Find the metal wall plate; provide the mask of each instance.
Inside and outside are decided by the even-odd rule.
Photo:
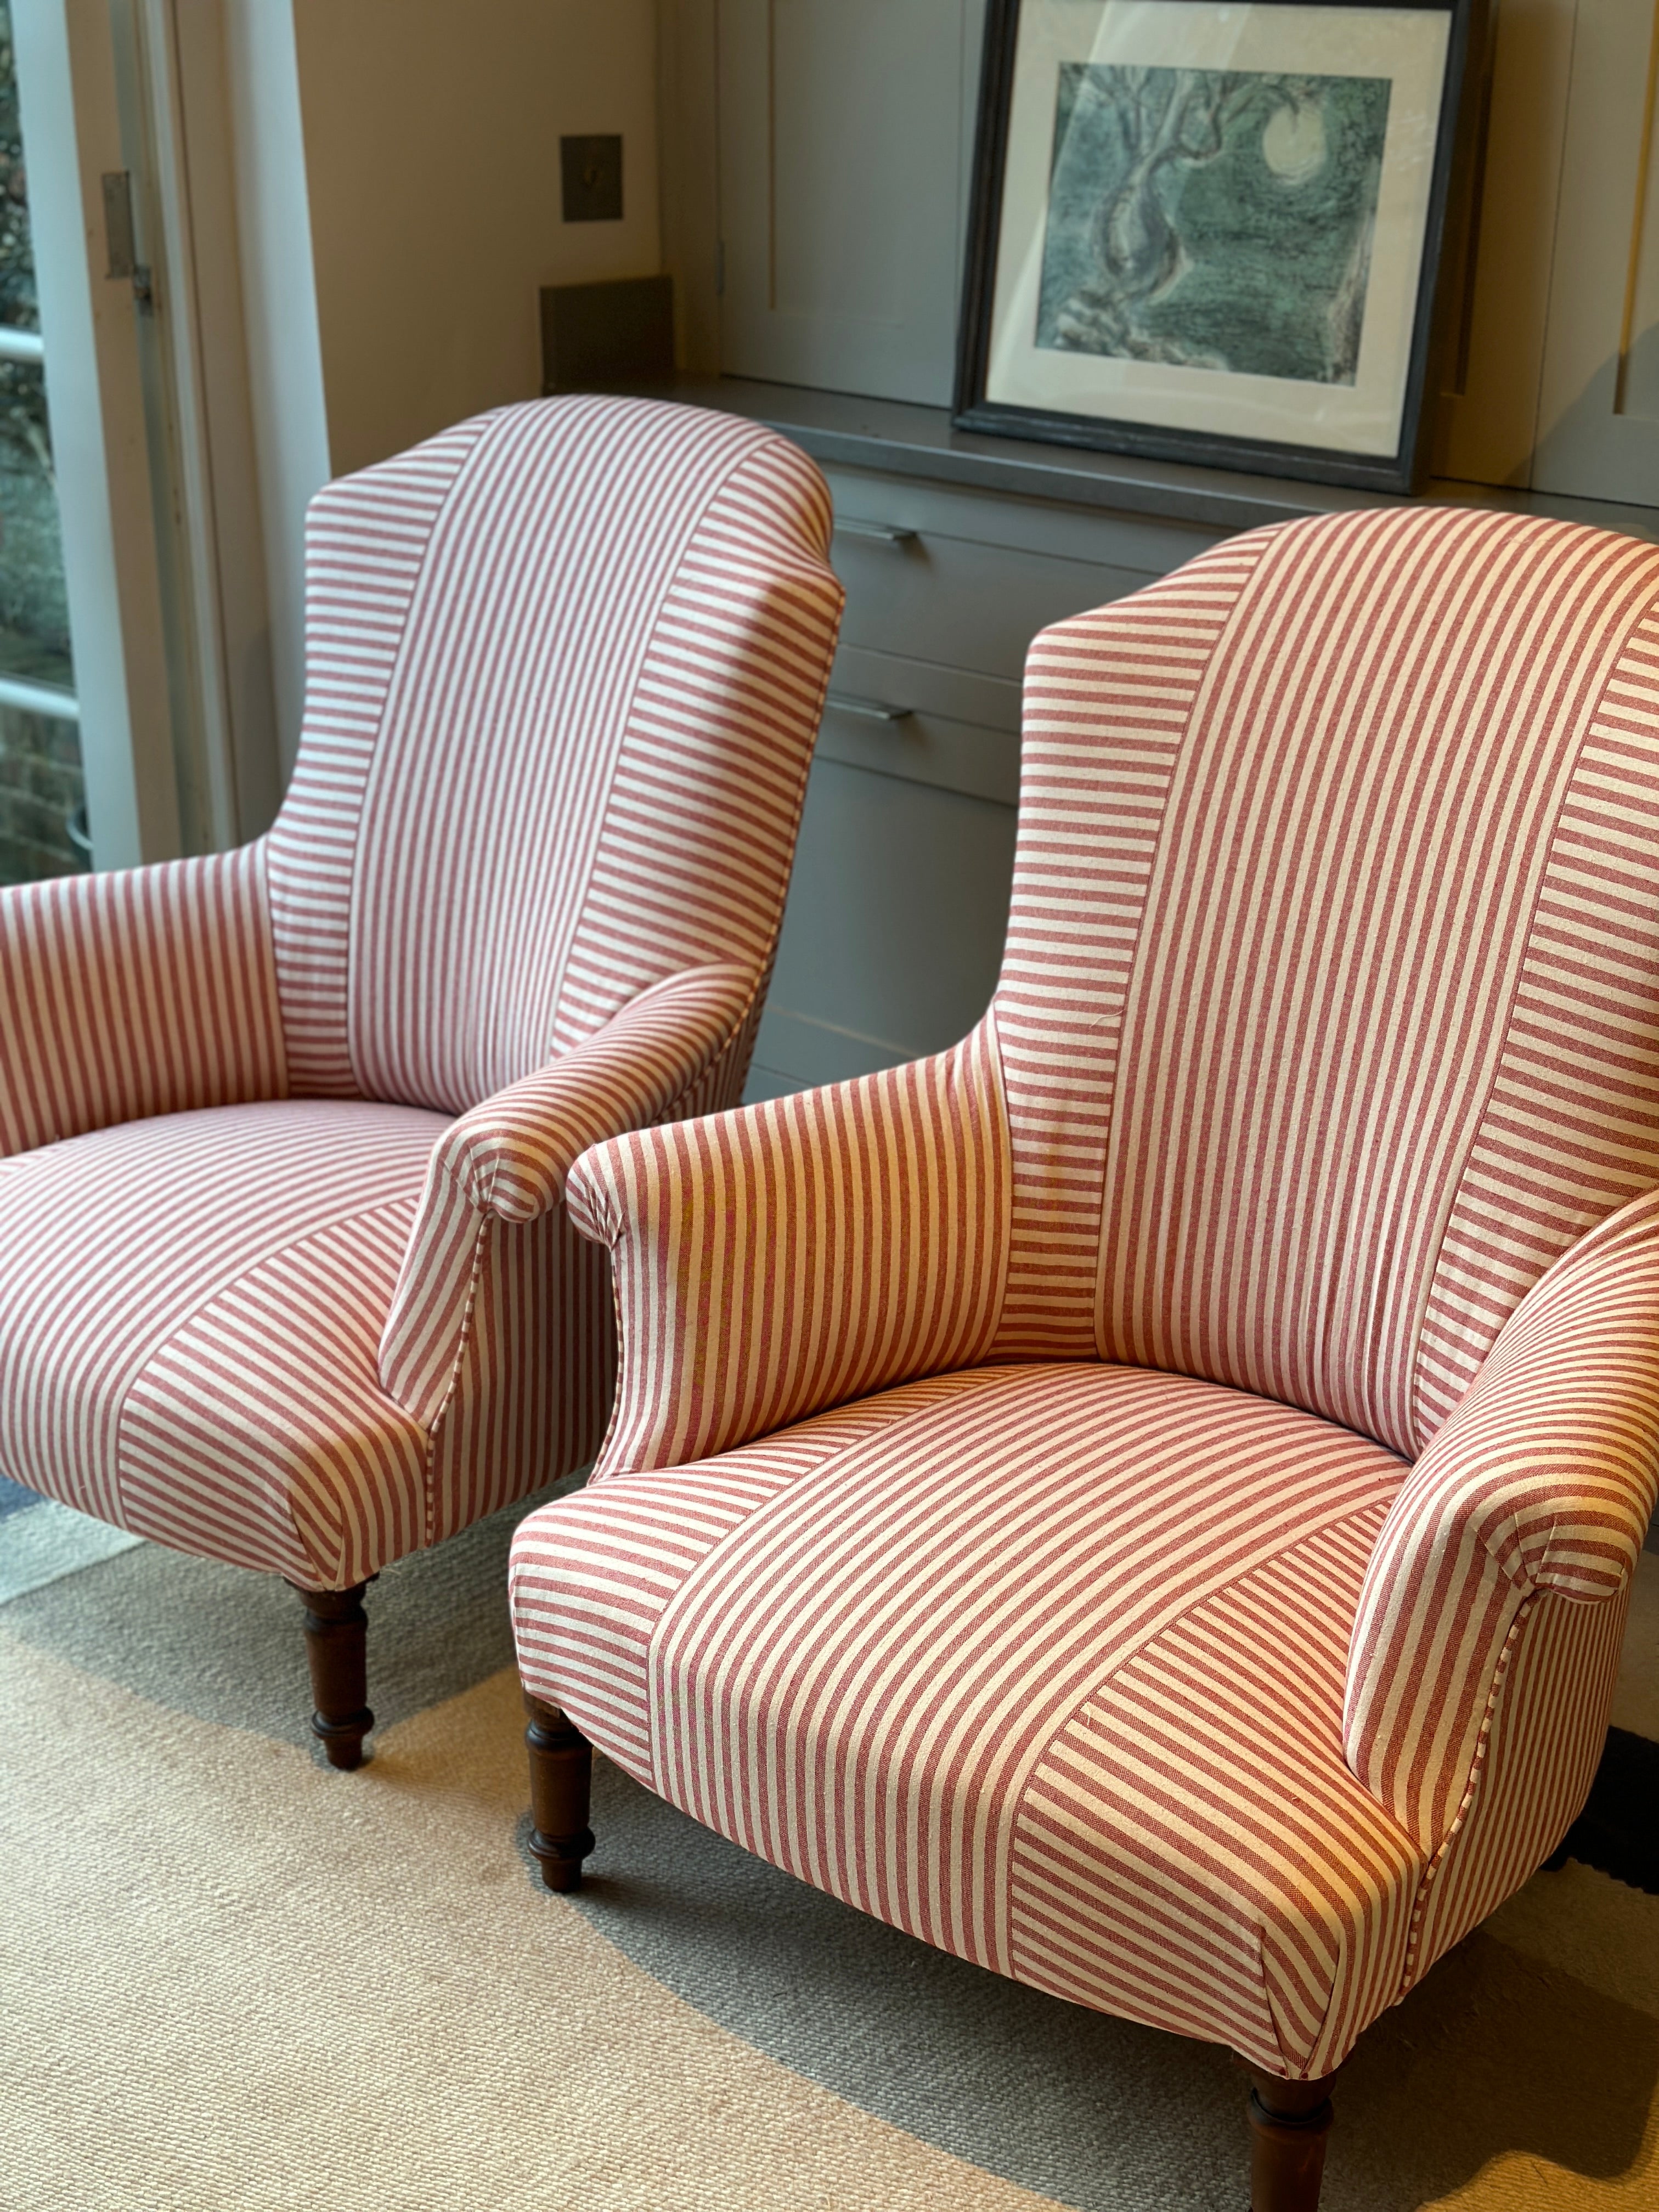
[[[561,137],[562,216],[565,222],[621,220],[623,216],[623,137],[618,134]]]

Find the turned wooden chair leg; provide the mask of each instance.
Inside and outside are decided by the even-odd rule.
[[[305,1607],[304,1623],[313,1702],[311,1729],[322,1744],[328,1763],[337,1769],[352,1770],[362,1765],[363,1738],[374,1725],[374,1717],[367,1704],[366,1614],[362,1602],[367,1583],[339,1591],[307,1590],[295,1583]]]
[[[1252,2085],[1249,2102],[1249,2118],[1252,2132],[1251,2212],[1317,2212],[1328,2136],[1334,2116],[1330,2094],[1334,2075],[1310,2081],[1286,2081],[1245,2063]]]
[[[586,1740],[559,1709],[526,1691],[523,1700],[530,1718],[525,1735],[529,1754],[532,1823],[529,1848],[540,1864],[544,1883],[551,1890],[568,1893],[580,1886],[582,1861],[593,1850],[595,1839],[588,1826],[592,1751]]]

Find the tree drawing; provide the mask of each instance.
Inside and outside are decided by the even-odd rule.
[[[1212,310],[1216,265],[1231,256],[1237,268],[1247,265],[1267,321],[1300,316],[1295,374],[1322,381],[1352,381],[1357,359],[1388,100],[1387,82],[1254,72],[1066,63],[1060,72],[1049,229],[1061,247],[1046,264],[1039,343],[1057,349],[1216,369],[1235,368],[1225,319]],[[1317,258],[1340,251],[1341,271],[1312,270],[1305,242],[1310,222],[1322,239]],[[1226,155],[1224,189],[1206,182]],[[1200,261],[1206,264],[1197,284],[1182,284]]]

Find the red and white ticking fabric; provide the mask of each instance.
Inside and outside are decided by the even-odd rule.
[[[1565,525],[1470,513],[1401,509],[1322,519],[1237,538],[1137,596],[1044,633],[1028,664],[1019,846],[1004,975],[985,1020],[955,1051],[853,1084],[601,1143],[568,1175],[570,1218],[614,1255],[623,1359],[612,1429],[588,1489],[530,1516],[515,1541],[513,1594],[522,1674],[640,1779],[756,1852],[931,1942],[1075,2001],[1233,2045],[1270,2071],[1314,2077],[1553,1847],[1584,1800],[1604,1730],[1632,1571],[1659,1480],[1659,550]]]
[[[565,1218],[563,1176],[586,1146],[644,1122],[732,1105],[740,1094],[778,927],[842,598],[827,562],[830,501],[813,465],[780,437],[730,417],[644,402],[581,397],[503,410],[324,491],[307,527],[307,699],[303,742],[289,796],[269,838],[235,854],[0,892],[0,1472],[159,1541],[325,1588],[348,1585],[592,1457],[610,1400],[616,1354],[607,1267]]]

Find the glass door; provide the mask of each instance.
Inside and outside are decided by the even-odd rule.
[[[115,868],[173,857],[181,848],[173,672],[156,517],[173,506],[173,487],[155,467],[143,325],[151,319],[141,165],[123,106],[123,70],[110,0],[0,0],[5,38],[6,187],[9,356],[0,368],[16,404],[0,421],[0,698],[15,749],[0,757],[0,774],[29,793],[32,839],[10,864],[40,873],[76,864],[76,808],[61,804],[77,757],[94,866]]]
[[[89,856],[63,545],[52,443],[9,0],[0,0],[0,884],[12,884],[84,868]]]

